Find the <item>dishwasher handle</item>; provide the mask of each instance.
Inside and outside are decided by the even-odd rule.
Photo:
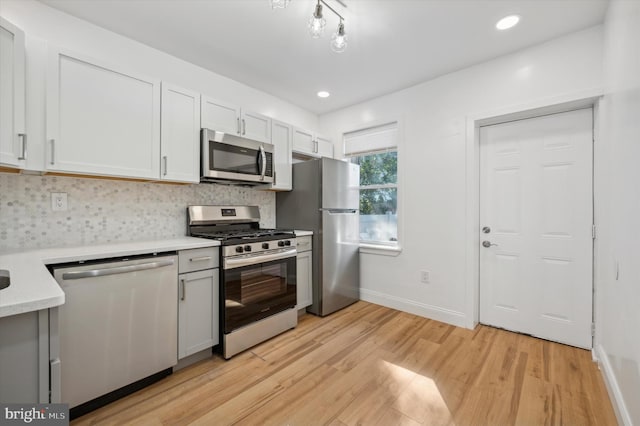
[[[172,265],[174,264],[174,259],[169,259],[167,260],[157,261],[139,264],[124,266],[119,266],[107,268],[82,271],[63,272],[62,279],[65,280],[74,280],[78,279],[96,277],[128,273],[159,268]]]

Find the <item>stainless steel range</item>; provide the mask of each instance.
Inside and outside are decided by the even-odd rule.
[[[289,329],[297,326],[296,295],[296,252],[295,233],[291,230],[259,228],[260,216],[258,206],[189,206],[187,210],[188,220],[188,235],[221,241],[221,274],[220,278],[221,328],[223,356],[227,359],[238,353]]]

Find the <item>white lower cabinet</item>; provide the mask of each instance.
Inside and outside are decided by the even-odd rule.
[[[312,243],[312,237],[310,236],[296,237],[298,251],[297,256],[297,302],[296,309],[303,309],[312,304]]]
[[[219,268],[212,268],[192,272],[180,273],[178,277],[179,283],[178,294],[179,298],[178,309],[178,360],[219,344]],[[211,266],[212,261],[218,266],[218,248],[213,248],[180,251],[179,256],[179,266],[181,272],[190,269],[197,269],[200,265],[204,267]]]
[[[5,403],[17,403],[26,404],[49,403],[49,329],[48,310],[44,310],[24,313],[0,318],[0,402]]]

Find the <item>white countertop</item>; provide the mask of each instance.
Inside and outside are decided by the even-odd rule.
[[[309,236],[313,235],[313,233],[312,231],[300,230],[295,230],[296,237]]]
[[[63,263],[133,255],[216,246],[220,245],[219,241],[189,237],[174,239],[118,243],[86,246],[51,248],[18,252],[0,252],[0,269],[10,271],[11,285],[7,288],[0,291],[0,317],[40,310],[61,305],[65,300],[64,293],[45,266]]]

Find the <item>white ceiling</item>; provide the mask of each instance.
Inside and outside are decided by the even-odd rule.
[[[267,0],[40,0],[46,4],[253,87],[287,100],[308,110],[320,114],[401,89],[468,66],[601,23],[604,18],[608,0],[345,0],[346,9],[335,0],[325,0],[344,16],[349,43],[345,53],[335,54],[328,46],[339,20],[325,8],[327,26],[323,39],[311,39],[305,26],[317,0],[292,0],[287,9],[272,10]],[[503,32],[496,31],[494,25],[498,19],[509,14],[519,14],[522,18],[519,26]],[[315,97],[318,90],[327,90],[332,94],[327,100]]]

